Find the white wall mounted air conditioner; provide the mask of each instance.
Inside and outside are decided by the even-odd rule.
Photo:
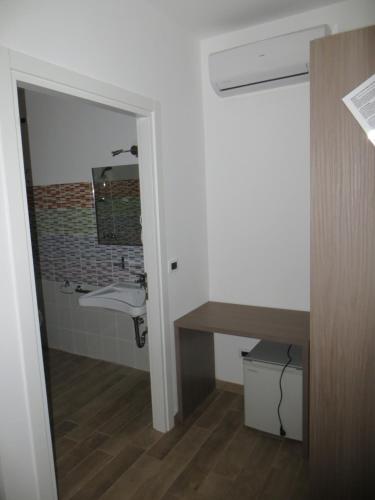
[[[309,79],[309,62],[310,42],[315,39],[323,37],[329,33],[328,26],[324,25],[305,30],[287,34],[252,43],[215,53],[209,55],[209,70],[211,83],[217,94],[222,97],[303,82]]]

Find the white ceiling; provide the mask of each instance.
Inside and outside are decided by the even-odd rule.
[[[202,38],[243,28],[249,26],[273,20],[338,2],[339,0],[147,0],[190,31],[195,33]]]

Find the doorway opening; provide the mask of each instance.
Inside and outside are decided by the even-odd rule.
[[[147,285],[143,254],[142,203],[138,158],[137,114],[112,109],[56,92],[46,92],[41,88],[28,89],[18,86],[18,103],[35,284],[56,476],[60,498],[69,498],[79,491],[82,478],[76,482],[73,476],[78,465],[96,457],[98,468],[118,453],[129,442],[138,450],[150,445],[161,433],[152,428],[152,411],[147,320]],[[123,312],[121,299],[101,304],[90,301],[91,296],[114,287],[136,294],[135,309]],[[127,297],[124,302],[134,305]]]
[[[2,439],[3,448],[9,459],[2,463],[3,473],[10,479],[7,487],[15,497],[56,498],[56,484],[47,399],[39,316],[32,250],[32,244],[25,178],[19,107],[17,92],[18,87],[51,95],[59,94],[97,105],[105,109],[133,114],[136,118],[140,185],[142,196],[143,251],[144,265],[148,272],[148,289],[147,312],[152,418],[150,429],[165,432],[174,427],[175,399],[172,376],[171,339],[171,325],[168,319],[167,256],[161,162],[161,116],[159,102],[112,85],[5,48],[0,46],[0,115],[1,119],[0,134],[0,206],[0,227],[6,236],[2,252],[3,262],[0,290],[7,328],[1,338],[2,380],[12,379],[12,391],[4,391],[3,406],[17,413],[16,421],[10,412],[4,413]],[[20,482],[12,476],[15,457],[24,480]],[[126,149],[122,143],[118,149]]]

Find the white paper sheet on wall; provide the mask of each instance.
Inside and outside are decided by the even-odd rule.
[[[368,79],[343,98],[343,101],[365,131],[371,142],[375,145],[375,74]]]

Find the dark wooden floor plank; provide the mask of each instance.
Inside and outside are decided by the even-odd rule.
[[[276,497],[280,500],[290,500],[290,496],[296,485],[298,473],[302,466],[303,460],[300,443],[289,440],[284,440],[276,456],[267,479],[265,487],[261,495],[262,500],[272,500]]]
[[[57,477],[59,481],[63,478],[89,455],[95,450],[99,448],[105,441],[109,439],[109,436],[96,432],[85,440],[83,442],[79,443],[58,459],[56,463]]]
[[[175,456],[180,456],[185,458],[185,466],[187,466],[190,461],[190,459],[194,457],[209,438],[212,432],[211,431],[194,426],[192,426],[189,430],[184,436],[176,445],[168,456],[164,461],[169,460],[173,460]]]
[[[88,482],[94,479],[99,471],[103,468],[106,463],[110,461],[113,458],[98,449],[92,452],[72,470],[58,483],[59,499],[64,500],[70,498]]]
[[[106,404],[95,414],[83,424],[74,429],[68,436],[74,439],[79,440],[85,439],[96,429],[103,433],[112,435],[122,428],[145,408],[149,403],[151,395],[150,394],[149,382],[145,380],[141,380],[136,384],[130,387],[122,394],[115,399]]]
[[[231,494],[233,490],[233,481],[227,478],[214,473],[215,472],[210,472],[206,477],[196,493],[192,495],[193,494],[188,495],[182,494],[182,498],[186,499],[193,498],[197,500],[227,500],[232,498]]]
[[[160,459],[164,458],[176,445],[196,422],[206,414],[218,398],[223,404],[223,409],[227,409],[225,405],[225,401],[222,400],[221,392],[215,391],[209,399],[204,403],[191,415],[168,433],[164,434],[161,438],[148,452],[148,454]],[[210,422],[212,422],[212,417],[209,417]]]
[[[100,391],[112,386],[115,381],[118,380],[118,368],[110,366],[106,363],[103,362],[81,375],[80,379],[73,384],[67,384],[68,386],[67,390],[62,391],[58,390],[55,397],[52,384],[52,395],[56,414],[61,409],[65,410],[67,409],[72,412],[88,402],[92,397],[97,395]]]
[[[71,421],[67,420],[66,420],[55,426],[54,433],[55,438],[63,437],[64,436],[70,432],[75,428],[77,427],[77,424]]]
[[[79,356],[78,356],[69,361],[65,359],[61,360],[57,358],[53,361],[50,357],[48,367],[49,375],[54,387],[59,390],[57,396],[60,397],[66,392],[74,388],[75,384],[79,382],[82,375],[96,369],[95,368],[103,365],[102,361]]]
[[[183,470],[210,436],[211,431],[192,426],[184,436],[168,454],[163,460],[152,458],[157,461],[154,464],[154,473],[149,478],[139,485],[131,499],[134,500],[155,500],[163,498],[169,488]]]
[[[158,474],[162,466],[161,461],[149,455],[143,454],[135,463],[134,465],[122,474],[102,496],[100,500],[123,500],[126,498],[131,498],[140,486],[151,478]]]
[[[50,378],[54,380],[55,383],[57,383],[59,379],[62,379],[62,369],[66,374],[70,374],[74,367],[78,366],[82,366],[82,364],[88,363],[92,364],[98,361],[92,359],[79,356],[74,357],[69,353],[52,349],[45,352],[46,366]]]
[[[156,459],[159,466],[155,467],[155,472],[149,478],[139,485],[134,494],[130,498],[133,500],[154,500],[162,498],[170,486],[186,465],[187,457],[184,457],[178,454],[174,454],[171,453],[163,460]]]
[[[150,423],[144,428],[138,432],[133,434],[131,437],[131,441],[133,444],[146,450],[148,449],[159,440],[160,440],[163,435],[164,434],[158,431],[153,428],[152,423]]]
[[[120,395],[125,393],[130,388],[134,386],[139,381],[146,378],[145,373],[138,370],[131,370],[133,371],[119,372],[118,380],[113,382],[113,384],[104,391],[98,394],[86,404],[80,406],[76,412],[72,414],[72,419],[78,424],[82,424],[88,420],[102,409],[104,405],[109,404]]]
[[[127,445],[121,452],[121,453],[111,460],[88,482],[73,495],[71,500],[96,500],[106,492],[115,482],[142,454],[143,450],[132,445]]]
[[[151,426],[152,416],[152,410],[150,404],[138,415],[136,416],[114,435],[109,437],[109,438],[101,447],[102,450],[109,454],[114,456],[119,453],[126,444],[131,443],[136,444],[136,438],[138,434],[142,434],[149,424]],[[163,434],[159,433],[162,437]],[[151,446],[151,442],[149,446]]]
[[[66,437],[67,436],[57,437],[53,436],[54,451],[55,453],[56,459],[57,459],[63,456],[70,451],[76,446],[77,442],[73,440]]]
[[[244,463],[244,467],[234,483],[233,494],[233,498],[237,498],[256,499],[260,498],[263,491],[273,463],[281,445],[281,441],[258,433],[256,441]]]
[[[296,481],[290,496],[290,500],[310,500],[309,483],[309,474],[308,463],[305,458],[303,462],[298,474]]]
[[[252,429],[242,426],[240,428],[228,445],[223,454],[219,459],[213,471],[218,475],[223,476],[229,479],[236,479],[242,470],[247,459],[252,450],[255,445],[258,433]]]
[[[114,383],[118,376],[117,373],[117,367],[113,368],[109,363],[103,363],[82,377],[82,380],[62,395],[62,397],[52,401],[53,405],[53,419],[56,423],[75,413],[77,409],[86,404],[99,393],[104,391]],[[52,395],[53,393],[53,385],[52,387]]]
[[[234,404],[240,397],[240,396],[231,392],[221,392],[221,393],[196,422],[196,425],[207,429],[212,428],[219,422],[230,406]]]
[[[66,362],[59,366],[57,371],[50,377],[53,383],[53,387],[57,390],[58,388],[58,397],[72,389],[76,383],[82,380],[82,376],[92,370],[101,363],[99,360],[95,360],[88,358],[79,359],[79,362]]]
[[[188,493],[193,493],[197,491],[209,473],[216,463],[227,444],[242,423],[243,416],[240,412],[233,410],[229,410],[220,423],[213,431],[190,462],[174,482],[171,486],[168,492],[177,495],[181,492]]]
[[[121,404],[118,411],[111,411],[111,405],[107,411],[107,416],[109,413],[109,418],[104,418],[103,423],[100,427],[101,431],[110,435],[115,434],[132,420],[136,416],[140,414],[149,404],[151,400],[151,394],[149,380],[141,380],[128,391],[118,400]],[[118,402],[114,402],[115,406]]]
[[[205,500],[244,499],[308,500],[308,483],[307,464],[302,459],[302,446],[298,443],[283,442],[243,426],[243,400],[240,394],[217,389],[195,413],[168,433],[162,434],[152,428],[152,419],[149,374],[133,369],[57,351],[51,351],[48,356],[49,368],[50,405],[54,418],[53,432],[56,452],[56,468],[60,500]]]

